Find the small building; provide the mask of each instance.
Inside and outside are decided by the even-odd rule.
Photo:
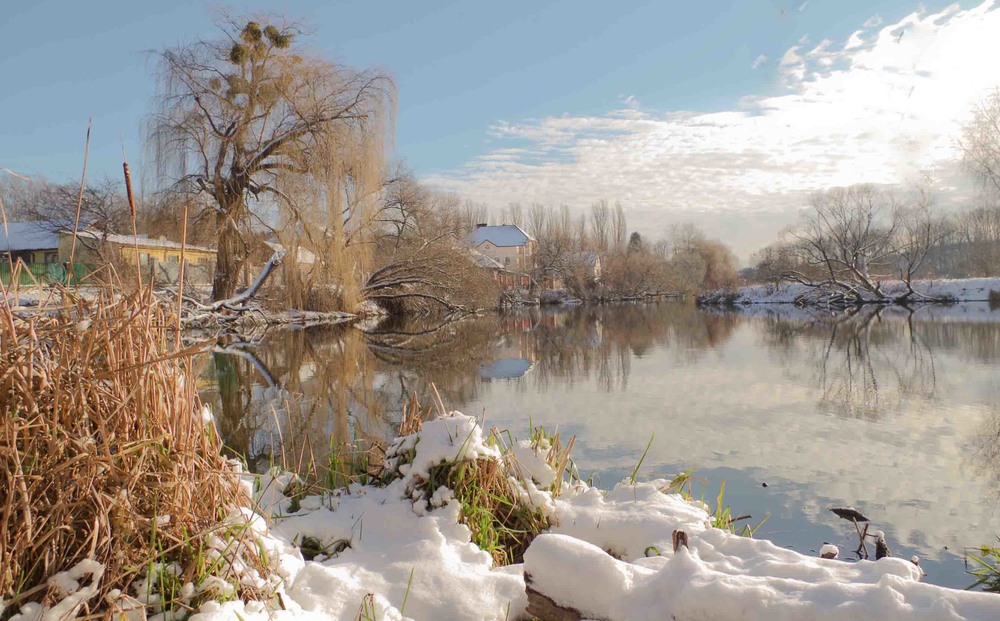
[[[527,272],[535,268],[534,258],[536,241],[519,227],[515,225],[495,225],[479,224],[470,237],[470,243],[473,249],[495,260],[506,270],[517,272]]]
[[[9,259],[12,263],[20,261],[26,264],[59,264],[59,230],[60,226],[56,223],[45,221],[31,221],[29,222],[8,222],[6,227],[0,226],[0,252],[5,260]]]
[[[177,283],[183,244],[163,238],[151,238],[143,234],[135,235],[107,234],[91,229],[85,229],[77,233],[75,261],[80,263],[99,264],[117,261],[131,265],[135,265],[137,252],[139,265],[159,282],[170,284]],[[216,256],[216,249],[188,244],[183,246],[185,262],[185,282],[193,284],[211,284]],[[70,229],[59,232],[59,256],[61,261],[68,261],[73,241],[73,234]]]
[[[496,260],[474,249],[470,250],[473,260],[478,266],[491,272],[493,278],[501,288],[506,290],[513,289],[528,289],[531,285],[531,278],[529,274],[515,272],[507,270]]]
[[[571,257],[571,269],[577,271],[587,280],[591,282],[600,282],[602,267],[600,257],[596,252],[590,251],[581,251]]]

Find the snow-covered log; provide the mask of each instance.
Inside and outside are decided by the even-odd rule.
[[[575,537],[558,534],[543,534],[536,538],[525,554],[526,585],[564,611],[575,611],[581,618],[608,621],[636,621],[668,619],[697,619],[763,621],[878,619],[885,621],[927,619],[972,620],[997,618],[997,595],[951,590],[919,582],[922,572],[909,560],[893,558],[852,563],[806,556],[765,541],[736,536],[712,527],[688,536],[690,547],[680,546],[676,552],[627,562],[615,559],[599,547]]]

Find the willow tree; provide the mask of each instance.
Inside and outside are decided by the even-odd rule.
[[[160,178],[174,189],[207,197],[206,203],[214,210],[218,239],[213,288],[214,300],[232,297],[252,249],[255,232],[268,228],[305,234],[324,258],[327,245],[339,244],[336,265],[323,267],[329,271],[357,264],[343,259],[343,246],[348,243],[351,229],[363,228],[367,209],[378,193],[393,95],[391,79],[376,71],[360,71],[308,55],[299,44],[297,27],[260,20],[222,20],[220,37],[159,51],[159,84],[157,107],[147,122],[147,139]]]

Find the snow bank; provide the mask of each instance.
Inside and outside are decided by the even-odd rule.
[[[496,447],[490,445],[474,418],[454,413],[425,423],[420,433],[396,439],[387,451],[388,464],[404,475],[383,487],[366,486],[299,500],[297,512],[291,514],[292,502],[283,492],[293,479],[286,473],[259,478],[253,483],[261,510],[273,517],[267,537],[286,576],[282,594],[286,610],[238,602],[204,605],[191,621],[237,620],[237,614],[247,621],[279,619],[357,620],[366,596],[376,619],[394,621],[405,619],[518,619],[525,610],[526,600],[520,567],[494,568],[491,555],[470,542],[471,531],[459,522],[460,504],[440,487],[431,498],[424,498],[414,484],[440,463],[502,457]],[[305,560],[298,547],[307,537],[320,553],[312,560]]]
[[[502,458],[473,418],[456,413],[425,423],[422,432],[395,440],[387,454],[400,476],[384,487],[364,486],[292,500],[298,483],[293,475],[278,472],[243,479],[258,504],[257,513],[245,509],[232,519],[248,523],[278,582],[268,602],[209,602],[190,617],[194,621],[297,621],[301,619],[354,621],[371,613],[379,620],[513,620],[526,617],[525,575],[530,575],[531,587],[594,618],[611,621],[674,618],[692,620],[856,619],[860,618],[977,620],[1000,619],[1000,596],[951,590],[919,582],[922,571],[909,561],[892,558],[854,563],[808,557],[761,540],[742,538],[712,527],[705,506],[665,492],[667,481],[625,484],[605,493],[580,482],[565,482],[558,498],[549,491],[555,475],[542,458],[549,447],[543,441],[516,443],[504,459],[521,474],[515,478],[532,506],[545,505],[555,524],[528,547],[523,565],[495,568],[491,555],[470,542],[470,530],[460,522],[461,506],[448,489],[427,490],[420,478],[442,461]],[[687,532],[690,547],[672,551],[671,536],[675,528]],[[79,571],[60,581],[68,592],[78,589]]]
[[[885,621],[920,619],[936,620],[995,619],[1000,612],[996,595],[946,590],[918,582],[920,570],[908,560],[890,558],[853,563],[809,558],[762,541],[732,536],[712,528],[690,538],[691,547],[631,563],[614,559],[597,546],[566,535],[540,534],[525,555],[525,572],[534,588],[560,604],[580,611],[587,617],[609,621],[635,621],[669,619],[699,619],[752,621],[874,619]],[[566,580],[567,571],[572,571],[572,580]]]
[[[794,304],[802,297],[815,290],[799,283],[785,283],[780,285],[762,284],[740,288],[735,292],[718,292],[707,294],[699,298],[702,303],[747,305],[752,304]],[[991,291],[1000,292],[1000,278],[972,278],[968,279],[947,279],[914,281],[913,289],[920,294],[931,297],[945,297],[956,302],[987,302]],[[887,297],[903,296],[907,291],[905,285],[902,281],[886,281],[881,285]]]

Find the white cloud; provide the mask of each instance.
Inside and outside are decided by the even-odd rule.
[[[766,63],[768,58],[765,54],[759,54],[754,60],[751,65],[751,69],[756,70],[762,66]]]
[[[859,30],[852,33],[849,38],[844,47],[845,50],[849,50],[854,49],[860,47],[864,45],[864,41],[862,37],[863,31]]]
[[[655,237],[671,222],[693,220],[731,244],[744,257],[771,239],[783,225],[791,222],[809,194],[819,189],[864,181],[884,184],[907,183],[928,171],[944,185],[955,186],[956,138],[971,106],[1000,81],[1000,64],[987,61],[1000,55],[1000,10],[990,2],[964,11],[955,6],[937,14],[915,13],[885,27],[871,20],[841,47],[825,39],[811,48],[804,40],[784,53],[779,67],[789,91],[778,96],[745,96],[728,111],[705,113],[686,111],[653,112],[629,98],[621,109],[601,116],[565,116],[496,123],[489,132],[502,146],[460,169],[426,178],[433,185],[499,206],[510,201],[564,203],[580,208],[603,196],[626,203],[631,226]]]

